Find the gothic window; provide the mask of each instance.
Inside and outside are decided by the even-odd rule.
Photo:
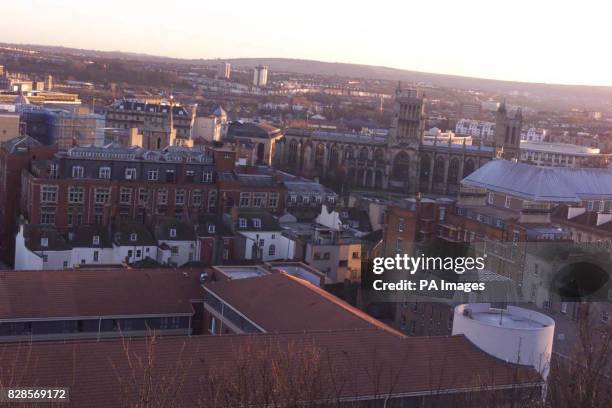
[[[434,172],[434,182],[443,182],[444,180],[445,166],[445,159],[441,156],[440,156],[436,158]]]
[[[455,157],[451,159],[449,167],[448,182],[451,184],[457,184],[459,181],[459,159]]]
[[[425,155],[421,157],[420,175],[421,179],[427,180],[429,177],[430,172],[431,160],[430,156],[426,155]]]
[[[397,179],[407,180],[409,176],[410,161],[409,157],[407,153],[403,151],[397,154],[394,160],[393,165],[393,169],[392,173],[394,178]]]
[[[473,159],[467,159],[467,160],[464,165],[463,178],[464,178],[471,174],[475,169],[475,165]]]

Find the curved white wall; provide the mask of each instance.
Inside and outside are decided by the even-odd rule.
[[[455,307],[452,334],[463,334],[475,345],[486,353],[508,362],[532,366],[546,379],[549,371],[555,324],[553,319],[543,314],[532,310],[511,306],[503,312],[503,317],[501,326],[496,321],[502,310],[498,309],[492,309],[488,303],[479,303],[475,304],[465,304]],[[470,313],[463,313],[469,309]]]

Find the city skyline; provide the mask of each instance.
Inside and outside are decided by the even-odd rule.
[[[594,0],[581,3],[579,7],[544,1],[536,4],[520,1],[502,13],[486,2],[474,1],[469,4],[440,1],[423,4],[397,5],[384,1],[375,9],[362,2],[355,3],[350,7],[313,1],[308,9],[289,9],[279,1],[269,1],[255,5],[233,2],[231,7],[187,1],[184,7],[176,8],[159,1],[147,1],[147,19],[133,18],[142,13],[143,2],[121,3],[111,0],[102,8],[83,7],[73,0],[62,0],[50,3],[35,0],[5,5],[4,15],[11,16],[0,28],[0,37],[3,42],[71,47],[107,51],[121,51],[188,59],[275,58],[291,58],[382,66],[415,71],[512,81],[612,86],[612,78],[609,74],[612,58],[601,51],[601,42],[605,36],[605,15],[610,6]]]

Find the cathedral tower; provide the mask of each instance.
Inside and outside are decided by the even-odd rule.
[[[495,141],[495,149],[496,157],[511,160],[515,159],[518,160],[520,156],[520,140],[522,125],[522,113],[520,107],[512,112],[508,111],[504,100],[497,111],[496,116]]]

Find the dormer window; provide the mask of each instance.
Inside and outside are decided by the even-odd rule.
[[[111,170],[110,167],[100,167],[99,172],[99,178],[102,179],[110,179],[111,174]]]
[[[261,228],[261,219],[257,218],[254,218],[253,221],[253,226],[256,228]]]
[[[216,228],[215,224],[209,224],[208,227],[208,233],[215,233],[216,229]]]
[[[135,233],[131,233],[130,236],[130,241],[137,241],[137,234]]]
[[[41,237],[41,239],[40,244],[42,248],[47,248],[49,243],[48,241],[48,237]]]
[[[176,237],[177,232],[175,228],[171,228],[169,231],[170,238],[171,237]]]
[[[128,180],[135,180],[136,178],[136,169],[134,168],[126,168],[125,171],[125,179]]]
[[[247,220],[244,218],[239,218],[239,227],[242,228],[246,228],[247,226]]]
[[[84,176],[84,168],[81,166],[73,166],[72,169],[72,178],[83,178]]]
[[[95,245],[99,245],[100,243],[100,236],[98,235],[94,235],[92,239],[92,244]]]

